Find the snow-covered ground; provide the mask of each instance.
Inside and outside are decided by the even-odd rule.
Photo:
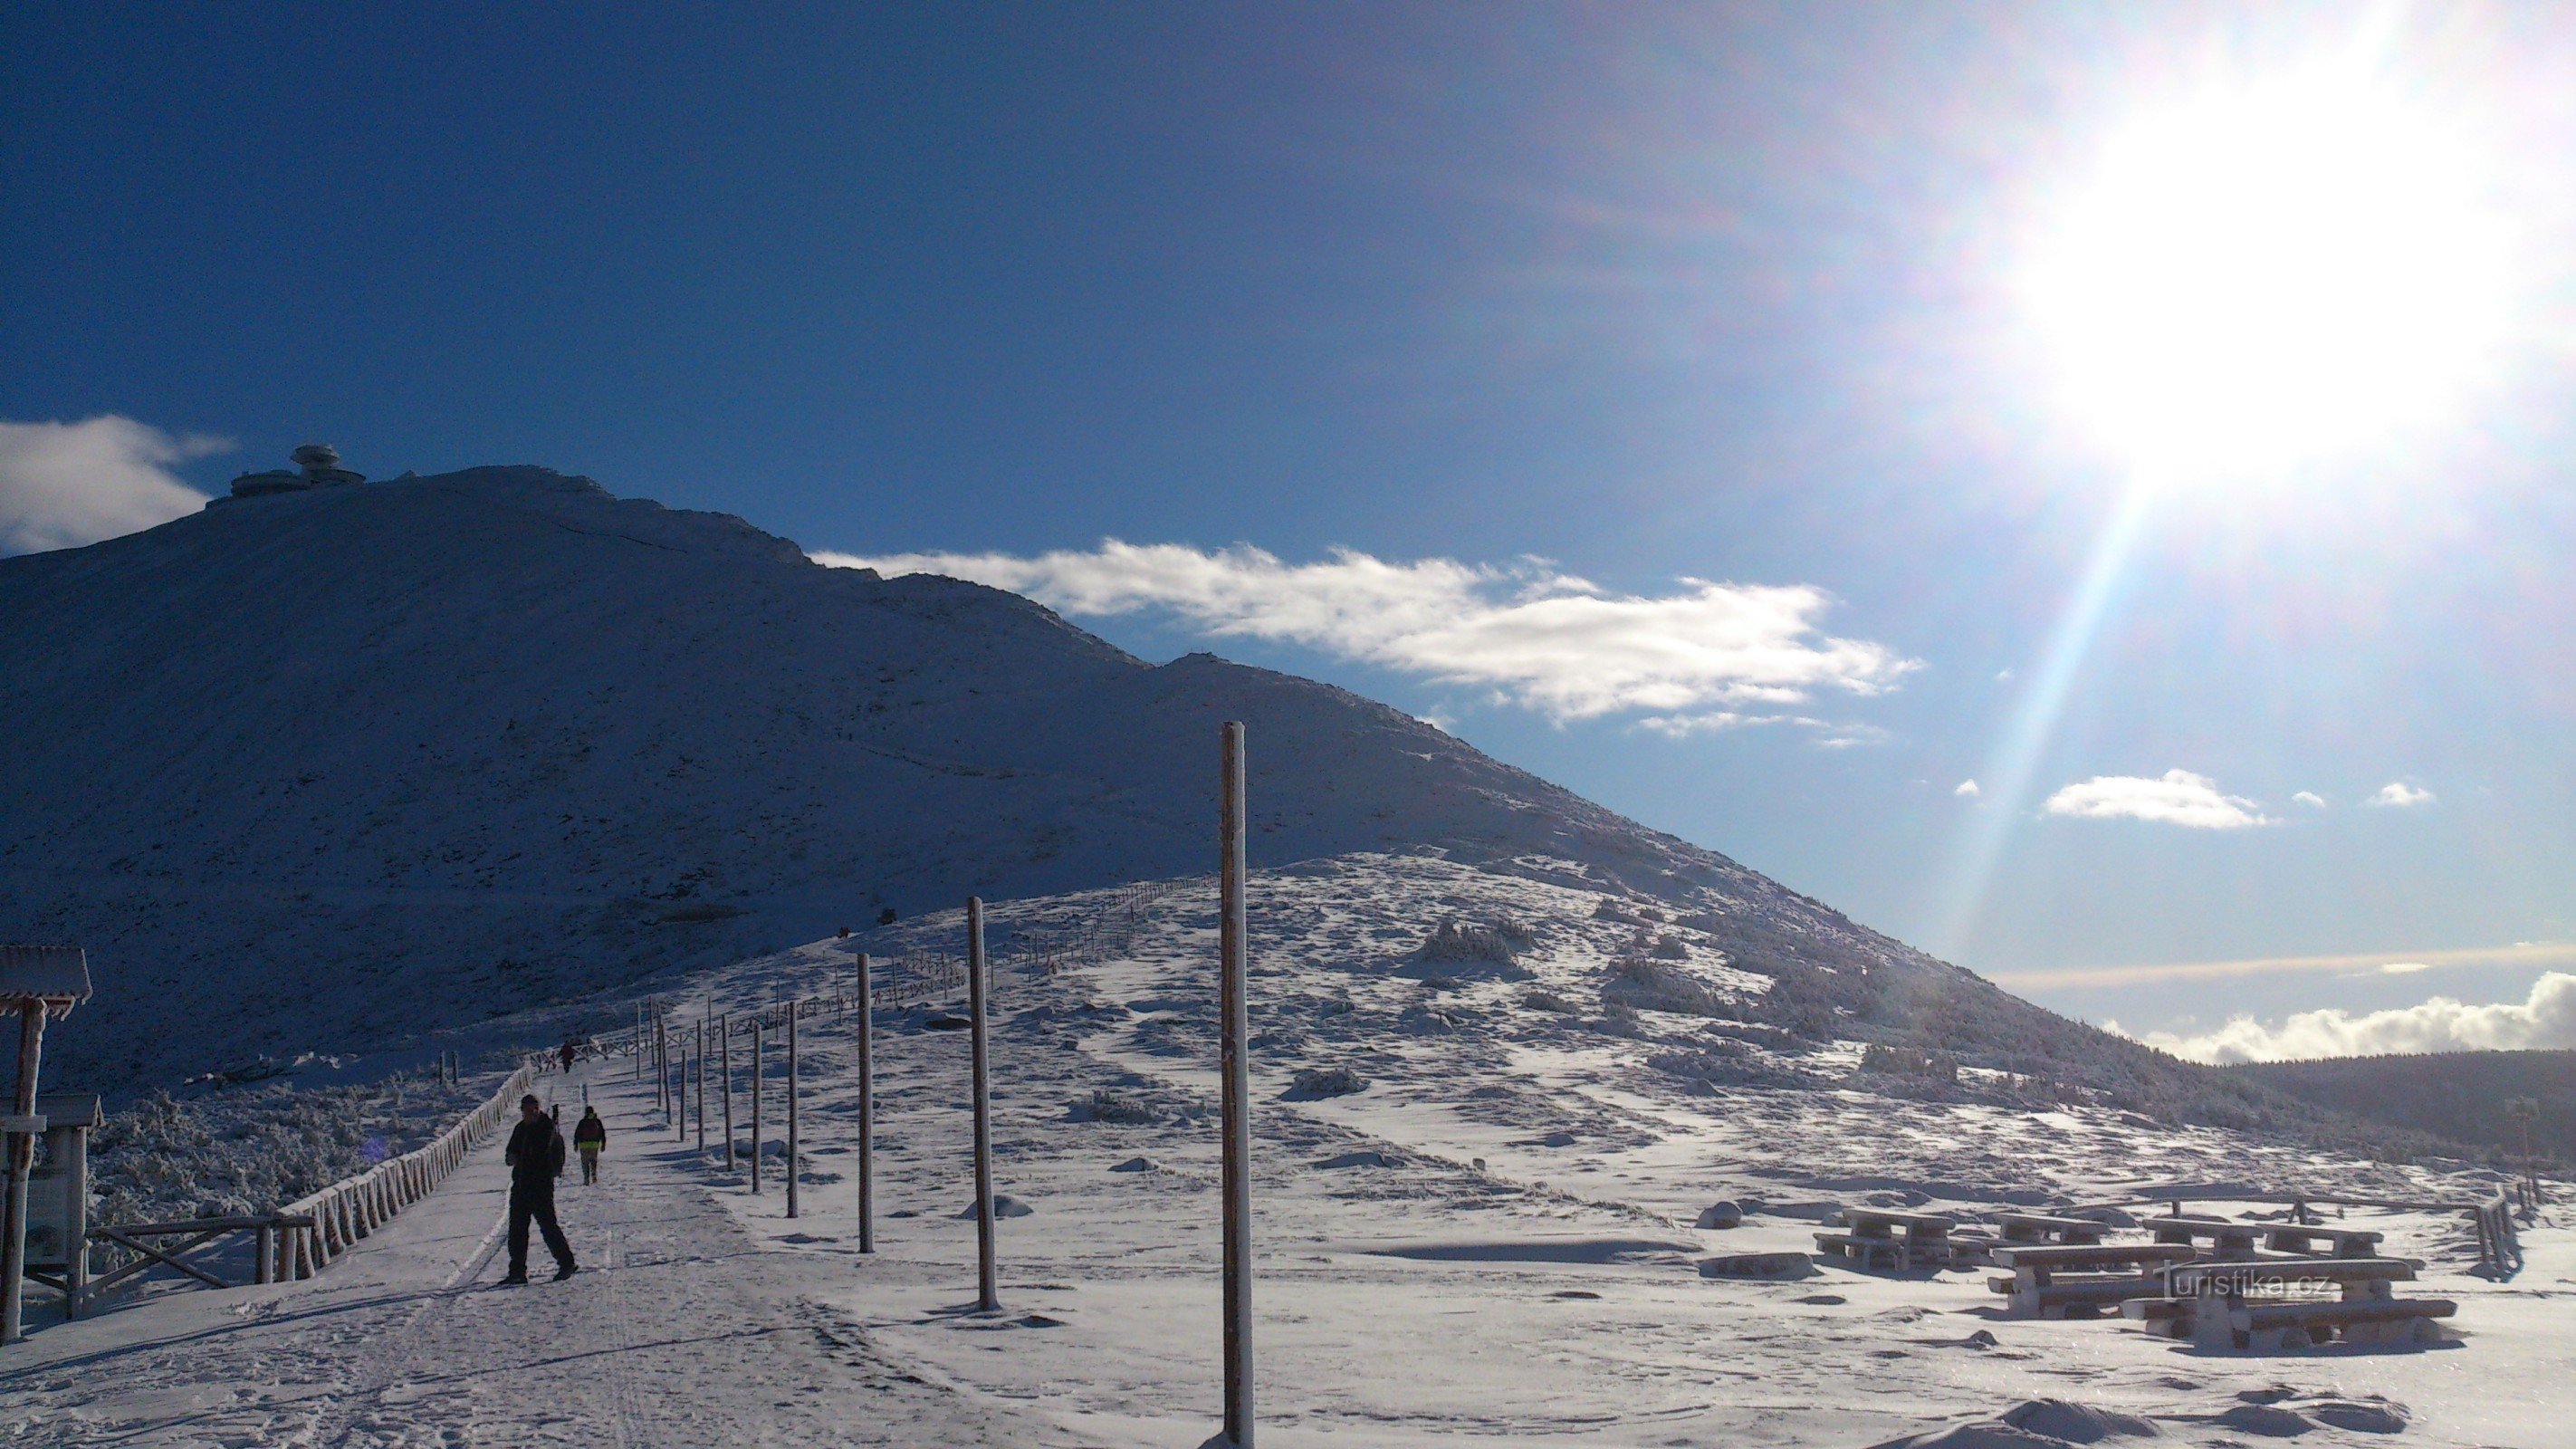
[[[1255,884],[1257,1326],[1261,1433],[1269,1444],[1863,1445],[1949,1431],[1941,1444],[2049,1446],[2141,1431],[2206,1446],[2304,1428],[2303,1443],[2562,1446],[2576,1397],[2576,1233],[2549,1221],[2528,1230],[2529,1266],[2501,1285],[2465,1274],[2473,1254],[2460,1224],[2424,1213],[2353,1213],[2426,1266],[2409,1292],[2459,1301],[2448,1342],[2427,1348],[2216,1354],[2107,1323],[2012,1320],[1977,1272],[1884,1277],[1828,1267],[1783,1283],[1703,1278],[1696,1264],[1713,1253],[1803,1249],[1832,1203],[1906,1204],[1960,1214],[2188,1192],[2197,1210],[2261,1211],[2230,1192],[2455,1198],[2486,1187],[2486,1174],[2377,1164],[2091,1106],[2033,1103],[2003,1089],[1929,1092],[1860,1067],[1858,1043],[1806,1045],[1717,1017],[1619,1009],[1617,966],[1646,934],[1664,962],[1718,994],[1759,991],[1680,922],[1641,922],[1596,892],[1416,857],[1357,856],[1259,875]],[[172,1296],[128,1313],[46,1331],[0,1377],[15,1443],[717,1443],[700,1426],[722,1421],[734,1442],[800,1443],[826,1425],[866,1442],[1200,1445],[1218,1418],[1213,882],[1185,881],[1138,906],[1134,923],[1072,965],[1002,972],[993,1010],[998,1188],[1029,1211],[999,1221],[1002,1315],[975,1314],[965,1037],[912,1008],[880,1017],[878,1253],[855,1252],[853,1040],[829,1012],[805,1025],[803,1218],[647,1122],[642,1095],[607,1066],[595,1090],[618,1116],[611,1188],[563,1192],[577,1247],[612,1271],[514,1294],[460,1291],[497,1204],[491,1156],[317,1284]],[[848,945],[830,941],[704,973],[677,994],[683,1016],[830,992],[849,970]],[[1105,891],[996,906],[994,946],[1052,938],[1138,899]],[[863,938],[893,956],[959,947],[953,913]],[[1294,1088],[1299,1073],[1335,1069],[1368,1079],[1365,1091],[1320,1098]],[[1755,1209],[1732,1231],[1691,1226],[1719,1198]],[[1450,920],[1483,934],[1426,958],[1422,944]]]

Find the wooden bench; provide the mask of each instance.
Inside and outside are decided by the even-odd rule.
[[[1866,1270],[1902,1271],[1908,1264],[1907,1246],[1893,1237],[1865,1237],[1852,1234],[1821,1232],[1814,1234],[1819,1256],[1844,1259]]]
[[[2027,1286],[2005,1277],[1990,1277],[1987,1284],[1992,1291],[2010,1295],[2012,1312],[2053,1320],[2074,1317],[2094,1317],[2117,1311],[2127,1300],[2156,1297],[2162,1290],[2159,1282],[2143,1274],[2083,1276]]]
[[[2457,1305],[2447,1300],[2375,1298],[2342,1301],[2306,1300],[2243,1301],[2213,1296],[2189,1298],[2139,1298],[2122,1301],[2122,1315],[2165,1337],[2196,1339],[2207,1346],[2266,1352],[2320,1345],[2339,1335],[2345,1343],[2399,1345],[2429,1342],[2436,1332],[2432,1320],[2454,1316]]]
[[[2384,1236],[2378,1231],[2281,1224],[2269,1229],[2265,1236],[2266,1247],[2275,1252],[2312,1255],[2342,1259],[2366,1259],[2378,1256],[2377,1246]],[[2321,1240],[2329,1246],[2321,1253],[2315,1246]]]
[[[1995,1261],[2012,1270],[2012,1277],[1989,1277],[1990,1290],[2009,1295],[2013,1312],[2053,1319],[2066,1317],[2072,1309],[2087,1317],[2129,1299],[2160,1296],[2168,1290],[2150,1271],[2164,1265],[2191,1261],[2197,1254],[2188,1244],[2107,1245],[2095,1244],[1996,1244],[1992,1251]]]
[[[2194,1244],[2203,1238],[2211,1241],[2209,1256],[2220,1259],[2244,1259],[2253,1257],[2258,1237],[2266,1231],[2266,1225],[2197,1216],[2168,1216],[2149,1219],[2144,1223],[2155,1242],[2169,1244]]]
[[[2092,1244],[2101,1242],[2105,1225],[2094,1220],[2034,1214],[2006,1213],[1997,1215],[1996,1222],[2005,1243],[2033,1243]]]
[[[2290,1258],[2255,1260],[2211,1260],[2180,1264],[2159,1270],[2169,1296],[2246,1298],[2266,1293],[2281,1293],[2301,1283],[2331,1282],[2345,1299],[2388,1299],[2392,1283],[2413,1280],[2416,1272],[2407,1260],[2388,1258],[2339,1259]]]

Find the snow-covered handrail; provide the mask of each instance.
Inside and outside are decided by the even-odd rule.
[[[289,1215],[310,1215],[313,1226],[279,1231],[272,1250],[277,1258],[270,1268],[272,1280],[310,1278],[440,1184],[490,1132],[508,1120],[519,1099],[551,1065],[546,1054],[528,1056],[492,1096],[429,1143],[310,1194],[282,1210]]]

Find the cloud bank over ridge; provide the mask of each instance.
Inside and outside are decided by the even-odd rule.
[[[176,435],[121,416],[104,415],[77,422],[0,423],[0,555],[39,552],[82,545],[148,528],[202,508],[207,498],[168,470],[172,464],[231,449],[229,441],[198,435]]]
[[[2138,1039],[2188,1059],[2219,1063],[2470,1050],[2511,1050],[2576,1047],[2576,975],[2551,970],[2538,977],[2524,1001],[2471,1005],[2441,995],[2412,1006],[2357,1013],[2335,1008],[2293,1013],[2275,1028],[2249,1017],[2237,1017],[2213,1032],[2191,1036],[2149,1032]]]
[[[1811,585],[1746,585],[1685,578],[1679,592],[1653,597],[1614,594],[1536,559],[1501,567],[1438,559],[1390,561],[1345,548],[1316,563],[1290,564],[1261,549],[1131,544],[1111,538],[1090,551],[1058,550],[1039,555],[911,553],[864,557],[818,551],[816,561],[886,574],[937,573],[1020,592],[1069,615],[1099,617],[1158,612],[1206,634],[1292,643],[1447,684],[1478,686],[1561,721],[1632,711],[1658,711],[1651,723],[1668,734],[1765,722],[1838,727],[1776,708],[1807,703],[1823,693],[1868,697],[1892,689],[1920,664],[1882,645],[1821,632],[1830,597]]]

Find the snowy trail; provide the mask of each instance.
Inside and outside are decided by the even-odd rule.
[[[987,1402],[927,1382],[878,1356],[854,1325],[802,1297],[773,1256],[759,1251],[698,1178],[694,1158],[647,1128],[649,1104],[610,1069],[590,1088],[613,1133],[602,1186],[585,1189],[569,1171],[558,1202],[583,1273],[557,1285],[541,1243],[532,1245],[534,1286],[500,1288],[506,1175],[495,1140],[436,1192],[322,1276],[307,1283],[168,1296],[147,1305],[45,1330],[0,1365],[0,1443],[15,1445],[224,1446],[502,1446],[572,1444],[619,1446],[1028,1443],[1033,1435]],[[576,1116],[583,1076],[548,1079]]]

